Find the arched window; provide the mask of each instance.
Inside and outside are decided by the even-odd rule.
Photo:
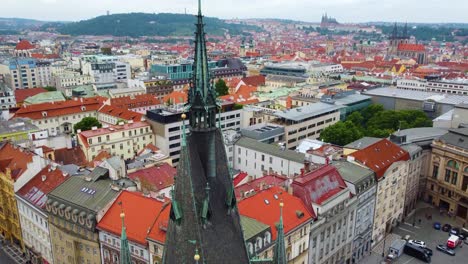
[[[261,249],[262,247],[262,239],[261,237],[257,237],[256,242],[256,247],[255,245],[256,251]]]
[[[457,170],[459,169],[459,165],[456,161],[452,160],[449,160],[447,163],[447,167],[452,168]]]
[[[253,244],[249,242],[247,245],[249,254],[251,255],[249,256],[253,256],[254,254],[254,248]]]
[[[449,160],[447,163],[445,171],[445,178],[444,176],[445,182],[455,185],[457,184],[458,172],[459,167],[459,163],[453,160]]]
[[[265,232],[264,240],[264,244],[266,245],[271,243],[271,233],[267,231],[268,232]]]

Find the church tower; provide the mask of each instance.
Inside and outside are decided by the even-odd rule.
[[[216,94],[208,66],[203,19],[200,0],[199,2],[195,36],[194,73],[191,82],[187,106],[190,129],[190,133],[186,134],[185,121],[187,116],[183,114],[183,128],[180,159],[172,195],[172,204],[166,238],[166,245],[162,263],[173,264],[194,263],[194,258],[199,264],[238,263],[250,263],[245,244],[232,181],[230,174],[222,136],[220,129],[216,127],[216,114],[219,107],[216,102]]]

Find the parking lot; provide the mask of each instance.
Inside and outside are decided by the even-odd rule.
[[[408,235],[413,239],[421,240],[426,242],[427,247],[433,250],[432,263],[440,263],[444,264],[455,263],[468,263],[468,244],[463,244],[455,249],[456,256],[451,256],[436,250],[436,247],[439,243],[445,245],[449,236],[448,232],[433,229],[433,223],[437,221],[443,224],[447,223],[453,226],[461,227],[459,224],[455,223],[454,219],[445,215],[441,216],[438,210],[433,208],[428,207],[417,211],[415,218],[411,217],[407,219],[407,223],[403,223],[394,229],[392,233],[387,236],[385,248],[385,252],[388,252],[388,248],[393,240]],[[373,249],[373,253],[361,262],[365,264],[369,263],[381,263],[382,259],[382,251],[383,243],[381,243]],[[407,264],[425,263],[424,262],[407,255],[403,254],[398,260],[392,263]],[[432,220],[427,220],[425,217],[426,214],[432,214]],[[417,225],[413,226],[413,219],[416,224]],[[419,223],[419,218],[422,221]]]

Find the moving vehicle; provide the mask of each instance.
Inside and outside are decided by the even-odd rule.
[[[444,245],[439,245],[435,248],[437,248],[437,250],[441,251],[449,255],[454,256],[455,256],[455,252],[452,250],[448,248]]]
[[[408,243],[418,246],[422,248],[425,248],[426,246],[425,242],[424,241],[416,240],[409,240]]]
[[[457,247],[462,241],[461,240],[458,236],[454,235],[451,235],[447,241],[447,247],[453,249]]]
[[[444,224],[442,228],[442,231],[447,232],[449,232],[451,229],[452,228],[450,224]]]
[[[441,228],[441,223],[439,222],[434,222],[433,227],[435,228],[433,229],[440,230]]]
[[[415,245],[407,243],[404,248],[404,253],[410,256],[414,257],[427,263],[429,263],[431,262],[431,258],[427,251],[425,249]]]

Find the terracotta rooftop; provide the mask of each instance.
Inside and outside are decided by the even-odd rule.
[[[57,149],[54,151],[55,161],[56,162],[60,164],[65,165],[74,164],[78,166],[86,166],[87,164],[86,158],[84,153],[80,147],[74,147],[76,148],[72,148],[68,149],[68,148]]]
[[[41,93],[48,92],[46,89],[42,88],[31,88],[27,89],[18,89],[14,91],[15,95],[15,99],[17,104],[19,104],[23,103],[26,98],[36,95]]]
[[[401,161],[405,161],[409,159],[409,153],[404,150],[397,145],[386,139],[383,139],[365,148],[349,154],[362,164],[374,171],[379,179],[384,175],[386,171],[394,162]]]
[[[118,132],[119,131],[133,129],[149,126],[149,124],[145,122],[135,122],[131,123],[127,123],[123,125],[113,125],[106,128],[99,128],[95,130],[92,130],[82,131],[79,135],[85,138],[93,137],[96,136],[109,134]]]
[[[238,199],[242,197],[247,192],[253,190],[254,192],[258,192],[264,189],[269,188],[275,186],[282,186],[286,183],[287,178],[277,175],[267,175],[265,176],[246,183],[238,186],[235,188],[235,192],[236,196]]]
[[[138,179],[142,183],[151,185],[145,188],[150,188],[154,190],[154,191],[163,189],[172,186],[174,183],[174,178],[176,175],[177,170],[168,164],[167,163],[163,163],[156,166],[143,169],[128,174],[129,178],[134,180]]]
[[[266,80],[265,76],[261,75],[257,75],[255,76],[251,76],[242,78],[242,80],[246,85],[255,86],[260,86],[265,85]]]
[[[240,214],[254,219],[270,226],[272,231],[272,239],[275,240],[277,236],[276,224],[279,222],[280,212],[279,202],[284,202],[283,213],[284,232],[287,234],[294,229],[315,217],[315,215],[309,212],[301,200],[295,196],[291,195],[281,188],[277,187],[272,187],[239,202],[238,206]]]
[[[154,228],[154,224],[159,218],[163,218],[161,212],[167,211],[166,221],[168,220],[169,214],[169,210],[163,210],[166,206],[163,207],[164,203],[155,199],[146,197],[141,194],[136,192],[122,191],[98,224],[97,228],[111,233],[120,237],[122,226],[120,215],[122,208],[125,214],[125,221],[126,231],[128,239],[141,245],[146,245],[147,243],[146,239],[149,231]],[[154,237],[164,239],[161,241],[165,241],[165,231],[164,235],[156,236]],[[122,202],[122,207],[118,204]]]
[[[174,104],[184,103],[188,101],[188,97],[187,92],[183,91],[173,91],[168,95],[164,96],[163,101],[165,103],[169,101]]]
[[[330,165],[326,165],[304,174],[297,178],[295,178],[292,184],[293,188],[293,194],[301,199],[307,206],[308,210],[313,211],[312,204],[322,205],[326,201],[343,190],[347,188],[346,184],[336,168]]]
[[[74,114],[82,113],[83,112],[96,111],[100,108],[103,99],[100,97],[93,97],[89,98],[75,98],[71,100],[63,101],[59,102],[45,103],[29,105],[24,105],[15,113],[15,117],[25,117],[33,119],[41,119],[45,117],[53,117]]]
[[[0,143],[0,172],[6,173],[6,169],[11,169],[11,177],[15,182],[27,169],[27,164],[32,162],[32,158],[34,154],[29,151],[8,142]]]
[[[398,46],[398,51],[414,51],[421,52],[425,51],[425,49],[424,45],[420,44],[412,44],[400,43]]]
[[[67,179],[68,175],[64,173],[59,169],[51,165],[48,165],[34,176],[32,179],[17,192],[20,196],[39,208],[44,208],[47,200],[47,194],[49,193],[59,185]]]
[[[110,99],[112,107],[113,106],[123,108],[128,108],[128,109],[157,105],[163,103],[154,96],[150,94],[141,94],[143,95],[128,96]]]
[[[120,119],[129,121],[130,120],[137,121],[141,121],[143,115],[141,114],[127,109],[114,106],[104,105],[97,111],[100,113],[106,114],[117,118]]]
[[[22,40],[16,45],[15,49],[18,50],[28,50],[33,49],[36,47],[27,40],[24,39]]]

